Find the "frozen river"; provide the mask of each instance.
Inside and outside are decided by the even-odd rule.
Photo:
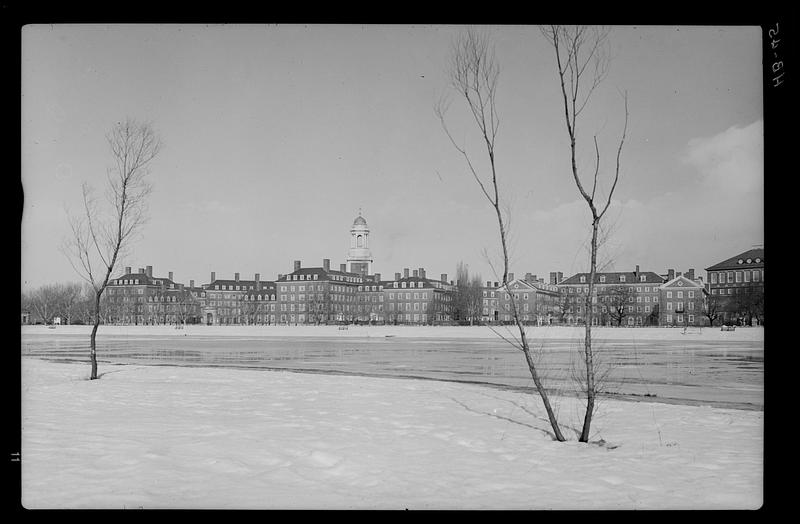
[[[502,340],[453,338],[402,338],[240,337],[173,337],[154,335],[120,336],[98,336],[98,358],[102,374],[102,363],[256,368],[307,372],[417,378],[478,383],[507,388],[532,388],[533,384],[521,352]],[[764,346],[762,341],[681,341],[648,340],[640,342],[622,341],[597,341],[595,347],[606,394],[615,398],[690,404],[702,404],[743,409],[763,410],[764,388]],[[580,340],[534,340],[530,342],[536,349],[540,372],[547,388],[557,394],[572,394],[575,388],[574,374],[579,371]],[[88,336],[64,334],[52,335],[22,333],[22,355],[61,361],[88,361]]]

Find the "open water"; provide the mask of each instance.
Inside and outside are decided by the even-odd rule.
[[[352,338],[290,337],[191,337],[98,335],[98,358],[101,374],[103,363],[251,368],[321,373],[348,374],[470,382],[505,388],[531,389],[533,384],[523,353],[501,339]],[[626,341],[597,341],[594,345],[603,394],[614,398],[761,410],[764,402],[764,342],[734,341],[648,341],[637,343]],[[578,394],[575,377],[581,376],[580,352],[582,347],[579,340],[538,340],[531,340],[539,372],[547,389],[556,394]],[[88,362],[88,335],[22,334],[22,355],[59,361]]]

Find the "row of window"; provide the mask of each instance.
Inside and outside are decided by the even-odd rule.
[[[718,272],[710,272],[710,281],[712,284],[739,283],[757,282],[764,281],[764,269],[755,269],[751,270],[722,271]]]

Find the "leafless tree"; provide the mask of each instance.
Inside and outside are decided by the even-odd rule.
[[[607,305],[609,309],[609,315],[612,320],[615,321],[618,327],[622,325],[623,320],[629,315],[629,307],[635,296],[635,290],[630,286],[614,286],[607,289],[605,296]]]
[[[26,294],[23,300],[35,315],[46,325],[52,324],[59,308],[59,284],[47,284],[39,287]]]
[[[62,318],[62,323],[71,324],[78,313],[77,309],[83,294],[82,283],[74,283],[57,284],[57,302],[56,306],[58,315]]]
[[[482,279],[480,275],[470,275],[468,266],[464,262],[459,262],[456,271],[456,281],[458,286],[454,295],[454,304],[455,314],[460,321],[468,321],[470,325],[474,325],[476,319],[480,319],[480,314],[482,302]]]
[[[101,300],[118,261],[125,255],[146,221],[147,211],[147,198],[151,191],[151,187],[147,180],[151,163],[161,149],[161,142],[151,126],[129,119],[114,125],[107,138],[114,164],[107,171],[106,206],[100,206],[88,184],[82,186],[83,210],[81,214],[69,216],[72,234],[63,245],[64,251],[76,272],[91,285],[94,295],[93,327],[90,337],[91,380],[97,379],[96,335],[102,318]]]
[[[621,155],[626,136],[628,120],[627,94],[623,94],[625,122],[616,153],[616,161],[612,185],[605,198],[597,194],[600,165],[600,152],[596,134],[594,138],[594,151],[595,163],[594,172],[589,182],[590,186],[585,186],[578,171],[578,128],[579,118],[594,91],[606,76],[608,69],[608,58],[605,49],[605,42],[609,31],[603,28],[550,26],[542,28],[542,32],[552,46],[555,53],[563,103],[565,121],[570,143],[571,165],[572,176],[580,194],[586,202],[592,215],[591,227],[592,231],[589,284],[589,292],[586,296],[586,315],[584,345],[584,354],[587,404],[582,430],[579,441],[588,442],[596,395],[594,358],[591,339],[592,319],[591,299],[594,295],[595,279],[597,267],[598,230],[602,219],[609,207],[619,179]]]
[[[442,98],[435,107],[435,111],[450,142],[465,160],[470,174],[493,209],[497,219],[503,263],[502,272],[502,284],[507,285],[509,268],[508,232],[500,196],[495,158],[495,145],[500,122],[496,108],[497,85],[500,70],[488,37],[469,28],[460,34],[452,45],[449,71],[451,86],[466,103],[473,120],[477,127],[488,158],[489,174],[481,173],[466,146],[458,143],[448,128],[445,117],[448,107],[446,100]],[[512,297],[511,303],[514,318],[519,334],[519,339],[507,340],[523,352],[532,378],[543,403],[556,440],[561,441],[565,440],[536,366],[515,302]]]

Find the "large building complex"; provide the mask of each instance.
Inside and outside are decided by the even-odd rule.
[[[442,273],[438,279],[428,277],[424,268],[404,269],[389,280],[373,271],[373,257],[370,247],[370,228],[360,211],[350,227],[350,244],[344,263],[332,269],[330,259],[323,259],[321,266],[303,267],[301,260],[295,260],[292,272],[277,275],[275,280],[262,280],[257,272],[252,280],[243,280],[237,272],[232,279],[219,279],[213,271],[208,283],[197,286],[192,279],[187,287],[174,281],[172,271],[165,277],[154,277],[151,265],[134,272],[125,267],[124,274],[110,282],[106,297],[105,322],[127,324],[165,324],[198,323],[216,325],[326,324],[330,323],[441,324],[478,320],[485,324],[513,323],[514,308],[525,325],[578,325],[585,321],[588,306],[592,309],[594,326],[699,326],[726,323],[763,323],[764,283],[764,249],[752,249],[706,268],[707,283],[691,269],[682,274],[670,269],[663,275],[651,271],[601,272],[595,274],[593,295],[589,297],[589,273],[578,273],[565,278],[562,272],[550,272],[548,281],[531,273],[520,279],[509,273],[507,283],[489,282],[477,292],[477,315],[455,310],[459,286]]]

